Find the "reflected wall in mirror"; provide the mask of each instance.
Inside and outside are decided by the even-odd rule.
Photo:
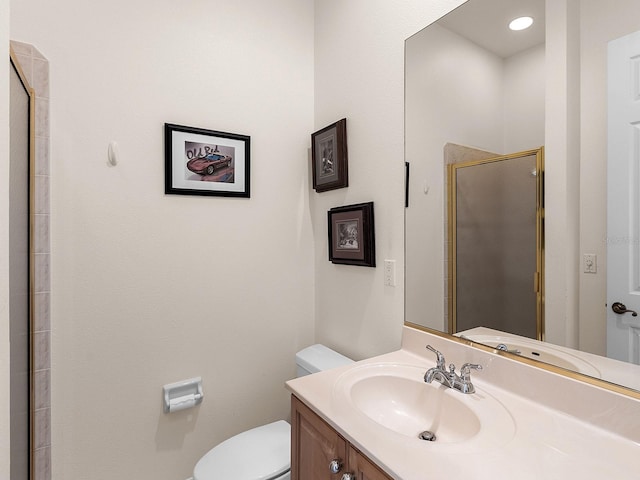
[[[537,345],[538,351],[544,348],[567,349],[562,355],[582,355],[590,361],[607,363],[605,368],[587,369],[592,376],[640,390],[638,367],[607,358],[607,324],[621,319],[607,319],[607,162],[607,50],[609,42],[640,29],[640,1],[620,0],[614,3],[590,0],[469,0],[450,14],[406,40],[405,95],[406,161],[410,163],[409,206],[406,210],[406,243],[405,322],[445,332],[449,331],[447,287],[446,178],[443,148],[449,142],[500,154],[545,147],[545,296],[544,300],[545,340]],[[508,32],[506,26],[512,18],[527,14],[535,18],[532,28],[524,32]],[[584,259],[596,257],[596,273],[586,273]],[[512,51],[492,49],[491,45],[520,48]],[[515,343],[538,340],[515,337]]]

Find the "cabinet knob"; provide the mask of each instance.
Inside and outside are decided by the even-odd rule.
[[[332,474],[336,474],[339,473],[342,468],[343,465],[341,460],[339,459],[335,459],[331,461],[329,465],[329,469]],[[344,479],[347,480],[349,479]]]
[[[344,475],[343,473],[341,480],[355,480],[356,477],[351,473],[345,473]]]

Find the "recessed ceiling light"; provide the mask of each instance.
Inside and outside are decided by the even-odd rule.
[[[526,16],[520,17],[515,19],[510,22],[509,27],[511,30],[518,31],[523,30],[530,27],[533,23],[533,18]]]

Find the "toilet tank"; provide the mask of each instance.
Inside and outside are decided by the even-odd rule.
[[[320,344],[316,344],[299,351],[296,355],[297,377],[303,376],[341,366],[352,363],[352,360],[329,348]]]

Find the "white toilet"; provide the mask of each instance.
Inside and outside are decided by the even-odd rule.
[[[290,424],[281,420],[246,431],[229,438],[213,448],[199,460],[194,469],[193,480],[290,480]],[[320,344],[316,344],[302,350],[296,354],[297,375],[298,377],[340,366],[353,362],[352,360]]]

